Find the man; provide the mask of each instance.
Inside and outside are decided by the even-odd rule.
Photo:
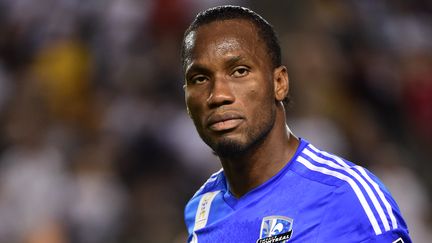
[[[289,89],[287,70],[281,63],[280,49],[277,38],[271,26],[260,16],[246,8],[231,6],[221,6],[199,13],[185,33],[182,50],[183,67],[185,75],[185,97],[188,111],[200,136],[220,159],[223,169],[212,175],[187,204],[185,211],[185,219],[189,234],[188,242],[383,242],[411,242],[406,225],[396,204],[390,194],[377,178],[365,169],[345,160],[316,148],[303,139],[296,138],[286,125],[284,105]]]

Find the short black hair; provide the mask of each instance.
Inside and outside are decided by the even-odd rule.
[[[243,19],[251,22],[257,28],[259,37],[263,40],[267,48],[273,69],[281,65],[281,50],[278,38],[272,26],[262,17],[250,9],[244,7],[228,5],[222,5],[224,6],[219,6],[208,9],[197,14],[197,15],[184,34],[181,50],[181,60],[184,71],[187,52],[186,51],[185,39],[191,32],[196,30],[203,25],[218,21],[237,19]]]

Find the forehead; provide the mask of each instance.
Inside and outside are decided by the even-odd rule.
[[[266,59],[268,55],[267,56],[266,46],[258,34],[256,26],[248,20],[238,19],[217,21],[206,24],[191,32],[185,37],[185,48],[186,66],[192,61],[202,57],[219,56],[232,52],[242,52],[243,55],[257,55],[262,59]]]

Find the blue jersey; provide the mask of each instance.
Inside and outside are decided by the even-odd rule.
[[[188,242],[201,243],[209,242],[264,243],[291,242],[339,242],[343,243],[352,242],[387,242],[392,243],[411,242],[406,224],[401,215],[399,208],[387,189],[372,173],[361,167],[334,155],[317,149],[305,140],[301,140],[300,145],[290,162],[277,174],[263,184],[239,198],[234,197],[230,192],[223,170],[212,175],[187,204],[185,211],[185,220],[189,234]]]

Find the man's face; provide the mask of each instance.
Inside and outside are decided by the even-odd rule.
[[[265,45],[258,35],[255,26],[246,20],[236,19],[214,22],[202,26],[192,32],[185,38],[186,50],[185,73],[185,99],[192,119],[200,136],[220,157],[231,157],[240,155],[253,146],[263,141],[274,125],[276,109],[273,82],[273,70],[270,63],[270,59]]]

